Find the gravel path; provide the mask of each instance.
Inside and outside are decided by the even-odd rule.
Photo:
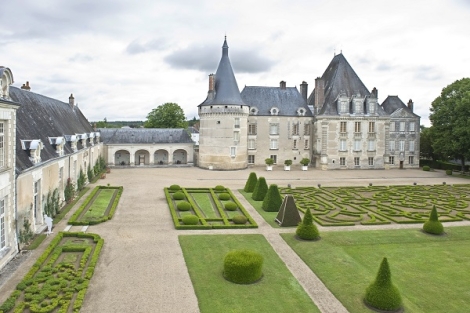
[[[468,182],[460,179],[447,176],[442,172],[425,172],[417,170],[404,170],[328,171],[311,170],[304,172],[296,168],[289,172],[283,172],[280,166],[270,173],[261,168],[227,172],[210,171],[197,168],[151,168],[113,169],[106,179],[97,183],[125,186],[118,208],[113,219],[105,223],[88,227],[87,232],[100,234],[105,241],[103,249],[85,299],[81,312],[199,312],[198,304],[178,241],[178,234],[245,234],[252,233],[263,234],[290,270],[322,312],[328,313],[348,312],[343,306],[290,248],[278,234],[282,232],[293,232],[293,229],[275,229],[268,225],[262,218],[236,190],[243,188],[250,172],[255,171],[258,176],[264,176],[269,184],[275,183],[281,186],[315,186],[320,183],[324,186],[367,186],[371,181],[374,185],[431,184],[441,184],[444,180],[448,184]],[[233,230],[198,230],[178,231],[174,228],[162,188],[177,184],[187,187],[213,187],[219,184],[231,188],[239,199],[259,225],[259,229]],[[20,264],[16,270],[12,269],[10,278],[0,279],[0,303],[5,300],[48,244],[53,236],[49,236],[44,243]],[[417,228],[421,225],[401,225],[394,224],[383,226],[319,227],[320,232],[325,231],[400,228]],[[68,217],[55,227],[56,232],[65,229]],[[457,225],[470,225],[470,221],[459,223],[446,223],[446,226]]]

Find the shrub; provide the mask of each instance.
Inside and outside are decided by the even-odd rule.
[[[307,240],[314,240],[319,239],[320,235],[318,230],[315,224],[313,224],[313,218],[311,213],[310,208],[307,208],[304,217],[302,221],[298,226],[296,230],[296,234],[300,239]]]
[[[229,194],[227,193],[220,193],[218,197],[220,198],[218,199],[225,201],[225,200],[229,200],[231,198]]]
[[[255,172],[251,172],[247,181],[245,185],[244,190],[246,192],[253,192],[257,183],[257,176]]]
[[[259,177],[259,178],[252,194],[252,199],[256,201],[262,201],[264,198],[268,190],[268,187],[266,181],[264,177]]]
[[[274,164],[274,160],[271,158],[266,158],[265,161],[266,165],[270,166]]]
[[[366,290],[365,300],[366,304],[378,309],[383,310],[391,311],[400,309],[402,307],[402,303],[401,296],[397,287],[392,284],[391,278],[391,274],[387,259],[388,258],[383,258],[377,276],[375,280]]]
[[[186,201],[182,201],[177,204],[177,209],[180,211],[189,211],[191,208],[191,206],[189,202]]]
[[[302,158],[300,162],[303,166],[307,166],[310,162],[310,159],[306,158]]]
[[[423,230],[427,233],[433,234],[436,235],[440,235],[444,233],[444,229],[442,224],[438,219],[438,215],[435,207],[434,205],[431,211],[430,215],[429,220],[425,222],[423,226]]]
[[[217,191],[224,191],[225,189],[225,187],[221,185],[216,185],[214,189]]]
[[[186,225],[197,225],[199,223],[199,219],[196,215],[190,214],[192,215],[186,215],[182,217],[182,222]]]
[[[448,175],[452,175],[452,170],[448,169],[447,171],[446,169],[446,174]]]
[[[288,159],[284,161],[284,165],[289,166],[293,165],[292,164],[292,160]]]
[[[243,215],[237,215],[232,218],[233,223],[236,224],[246,224],[246,223],[248,219]]]
[[[252,283],[258,281],[262,277],[262,273],[263,257],[258,253],[254,251],[250,250],[232,250],[225,255],[224,262],[224,270],[223,274],[226,279],[232,282],[239,284],[247,284]]]
[[[178,185],[174,184],[175,185],[172,185],[168,188],[171,190],[176,191],[181,189],[182,188]]]
[[[430,167],[428,166],[423,166],[423,171],[430,171]]]
[[[267,192],[262,204],[262,208],[264,211],[271,212],[278,212],[282,204],[282,198],[279,191],[278,186],[275,184],[271,184],[268,191]]]
[[[233,211],[237,210],[238,207],[236,203],[232,202],[228,202],[224,204],[226,205],[224,206],[227,211]]]
[[[177,200],[181,200],[185,199],[185,196],[183,192],[178,191],[173,194],[173,199]]]

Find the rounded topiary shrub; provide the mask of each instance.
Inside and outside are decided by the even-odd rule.
[[[226,202],[224,206],[227,211],[233,211],[237,210],[238,207],[236,203],[232,202]]]
[[[183,192],[179,191],[177,193],[176,191],[173,195],[173,199],[177,200],[181,200],[185,199],[185,196]]]
[[[189,202],[186,201],[182,201],[177,204],[177,209],[180,211],[187,211],[191,210],[191,206]]]
[[[262,275],[262,271],[263,259],[262,255],[255,251],[249,250],[234,250],[227,253],[224,259],[224,270],[223,274],[225,278],[229,281],[239,284],[248,284],[253,283],[261,279]]]
[[[452,175],[453,171],[452,173],[452,170],[448,169],[447,171],[446,169],[446,174],[448,175]]]
[[[245,223],[249,220],[245,217],[247,216],[241,215],[237,215],[232,218],[233,223],[236,224],[247,224]]]
[[[430,234],[437,235],[442,235],[444,232],[444,228],[442,224],[438,219],[438,216],[437,211],[435,206],[433,206],[433,208],[430,214],[430,216],[429,220],[424,223],[423,227],[423,231]]]
[[[319,232],[315,224],[313,224],[313,218],[311,212],[309,208],[307,208],[306,212],[302,221],[298,226],[296,230],[296,234],[298,238],[305,240],[316,240],[320,238]]]
[[[268,187],[266,181],[264,177],[259,177],[259,178],[252,194],[252,199],[256,201],[260,201],[264,200],[264,198],[268,190]]]
[[[378,272],[375,280],[366,290],[366,294],[364,300],[366,304],[372,307],[380,310],[391,311],[396,311],[402,308],[402,301],[400,293],[397,287],[392,284],[391,278],[391,274],[387,259],[388,258],[383,258],[383,259]]]
[[[282,198],[277,185],[275,184],[271,184],[267,192],[262,204],[262,208],[264,211],[271,212],[278,212],[282,204]]]
[[[186,225],[197,225],[199,223],[199,219],[196,215],[192,215],[186,215],[182,217],[182,222]]]
[[[174,184],[175,185],[172,185],[168,188],[171,190],[175,190],[173,191],[179,190],[182,188],[178,185]]]
[[[251,172],[247,181],[245,185],[244,190],[246,192],[253,192],[258,180],[255,172]]]
[[[428,166],[423,166],[423,171],[430,171],[430,167]]]
[[[219,197],[220,200],[229,200],[231,198],[229,194],[227,193],[220,193],[218,197]]]
[[[225,189],[225,187],[221,185],[216,185],[214,189],[218,191],[224,191]]]

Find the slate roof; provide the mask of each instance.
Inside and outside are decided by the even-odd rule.
[[[10,96],[12,100],[20,105],[17,111],[16,150],[16,172],[18,174],[34,165],[30,160],[28,151],[23,150],[21,144],[21,140],[33,140],[40,139],[44,145],[41,151],[41,164],[47,161],[58,157],[56,150],[49,142],[48,137],[59,137],[67,135],[73,135],[93,132],[93,129],[85,117],[77,106],[72,107],[67,103],[25,90],[10,86]],[[64,155],[73,153],[71,146],[68,142],[64,147]],[[81,145],[77,144],[77,149],[82,149]]]
[[[194,143],[186,130],[181,128],[174,129],[158,128],[131,128],[127,129],[121,128],[99,128],[98,130],[101,134],[102,141],[106,144],[129,144],[133,143],[138,144],[153,144],[162,143],[166,144],[171,143],[188,143],[192,144]]]
[[[242,100],[240,96],[240,92],[238,86],[230,61],[228,54],[228,48],[227,41],[225,38],[222,50],[222,56],[217,69],[215,76],[215,94],[212,96],[210,93],[204,102],[199,105],[245,105]]]
[[[241,93],[242,100],[251,107],[256,107],[258,111],[257,115],[271,115],[270,109],[276,106],[279,110],[278,116],[298,116],[297,110],[301,107],[305,109],[305,116],[313,116],[304,99],[297,89],[296,87],[286,87],[284,90],[279,87],[269,87],[249,86],[245,86]]]
[[[391,114],[399,109],[402,109],[409,113],[419,117],[419,116],[412,112],[404,102],[397,96],[388,96],[381,105],[383,109],[386,113],[390,115]]]

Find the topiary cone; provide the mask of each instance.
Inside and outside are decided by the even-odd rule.
[[[269,187],[269,188],[263,201],[262,208],[264,211],[271,212],[278,212],[282,204],[282,198],[277,185],[272,183]]]
[[[245,185],[244,190],[246,192],[253,192],[258,180],[255,172],[251,172],[247,181]]]
[[[377,276],[375,280],[366,290],[365,303],[374,308],[382,310],[391,311],[396,311],[402,307],[402,301],[400,293],[397,287],[392,284],[391,277],[391,273],[387,259],[384,257],[381,263]]]
[[[264,177],[259,177],[259,178],[252,194],[252,199],[256,201],[262,201],[264,198],[268,190],[268,187],[266,181]]]
[[[313,222],[313,217],[309,208],[307,208],[303,219],[296,229],[296,234],[300,239],[307,240],[315,240],[319,238],[320,237],[319,232],[316,226]]]
[[[444,233],[444,228],[442,224],[438,219],[438,216],[437,211],[435,206],[434,205],[431,211],[430,215],[429,220],[425,222],[423,226],[423,230],[427,233],[438,235],[440,235]]]

